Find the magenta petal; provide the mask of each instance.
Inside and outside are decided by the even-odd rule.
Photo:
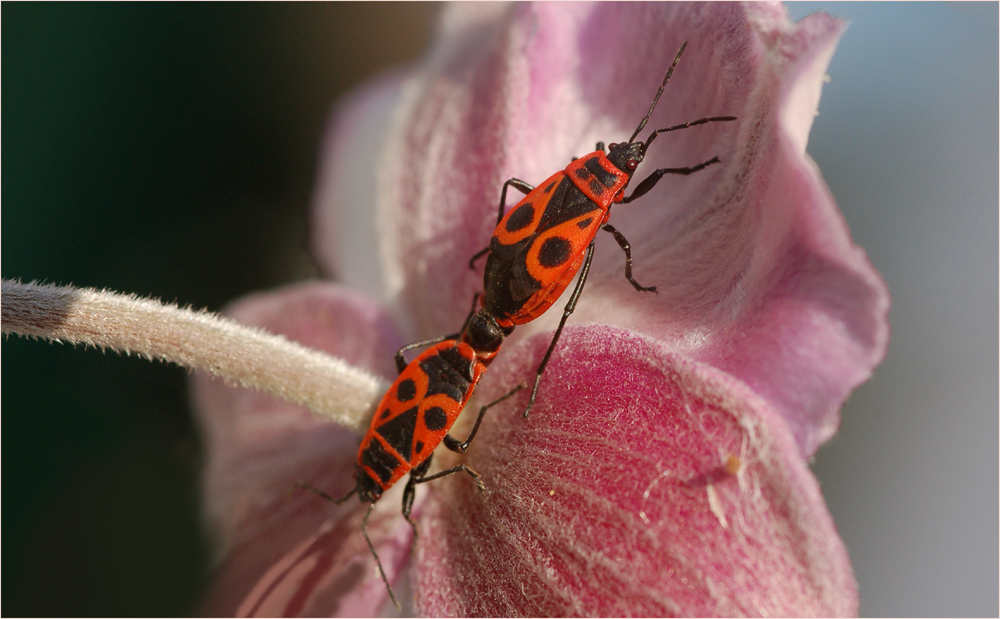
[[[642,616],[849,615],[857,612],[857,589],[847,556],[813,478],[784,422],[767,403],[738,381],[710,367],[669,352],[649,338],[617,328],[595,326],[566,329],[564,347],[553,358],[544,393],[528,421],[520,419],[523,395],[493,410],[468,455],[467,464],[481,473],[488,490],[481,495],[463,474],[432,483],[422,511],[416,573],[419,611],[430,616]],[[544,336],[531,339],[517,361],[498,371],[480,399],[495,397],[526,375],[548,342]]]
[[[193,378],[193,399],[203,427],[207,460],[204,485],[204,504],[212,530],[221,546],[222,562],[204,613],[231,615],[237,612],[264,615],[345,611],[349,614],[375,612],[386,592],[361,537],[359,503],[352,503],[336,508],[307,491],[288,492],[296,481],[308,482],[338,497],[352,488],[358,436],[306,410],[252,390],[230,387],[201,373]],[[388,320],[376,306],[362,296],[328,284],[305,284],[247,298],[230,308],[228,313],[242,323],[260,326],[384,376],[393,376],[392,354],[401,342]],[[394,575],[406,560],[410,528],[387,525],[380,516],[372,518],[372,540],[382,549],[387,571]]]

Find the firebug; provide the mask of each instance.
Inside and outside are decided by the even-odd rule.
[[[602,142],[597,144],[596,151],[572,161],[565,169],[554,174],[536,188],[514,177],[506,181],[501,192],[497,224],[488,247],[473,257],[470,266],[482,255],[489,254],[485,269],[483,307],[500,328],[510,329],[538,318],[557,300],[579,272],[579,278],[550,344],[537,370],[525,418],[533,406],[542,375],[568,318],[573,312],[586,280],[593,257],[595,237],[601,228],[612,235],[625,254],[625,276],[638,292],[656,292],[655,286],[644,287],[633,278],[631,247],[624,235],[608,223],[612,203],[627,204],[649,192],[665,174],[691,174],[719,162],[718,156],[691,167],[657,169],[644,179],[628,197],[624,192],[651,144],[659,134],[713,122],[737,120],[732,116],[708,117],[653,131],[645,141],[635,141],[649,119],[686,46],[686,41],[678,51],[646,114],[627,142],[610,144],[607,153]],[[505,214],[506,192],[511,186],[527,195]]]
[[[483,309],[467,318],[461,333],[410,344],[400,349],[395,356],[399,375],[376,408],[358,453],[354,489],[338,500],[307,484],[297,484],[338,505],[355,494],[370,505],[362,522],[362,532],[375,559],[379,571],[394,605],[400,606],[392,590],[367,532],[368,519],[383,493],[409,473],[402,501],[402,514],[413,528],[415,544],[417,533],[416,523],[410,518],[417,485],[455,473],[464,471],[474,478],[480,490],[484,489],[479,474],[464,464],[427,476],[434,451],[441,442],[450,450],[464,454],[475,436],[487,410],[525,387],[520,385],[502,397],[482,407],[468,437],[462,442],[448,433],[472,396],[477,384],[510,330],[500,327]],[[407,364],[404,357],[405,351],[424,346],[431,346]]]

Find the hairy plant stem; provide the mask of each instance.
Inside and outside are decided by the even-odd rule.
[[[315,413],[349,427],[363,428],[369,411],[384,387],[376,377],[339,359],[253,327],[248,327],[213,313],[182,308],[155,300],[93,289],[24,283],[3,279],[0,294],[0,326],[5,335],[14,334],[82,345],[171,362],[189,368],[207,371],[229,383],[255,388],[308,408]]]

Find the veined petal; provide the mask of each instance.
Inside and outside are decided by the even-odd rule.
[[[383,135],[374,198],[385,297],[414,339],[457,330],[472,294],[481,289],[481,273],[464,268],[468,258],[488,244],[502,183],[513,176],[535,184],[602,141],[622,141],[634,130],[680,43],[689,45],[645,131],[715,115],[736,115],[739,121],[705,125],[662,135],[652,146],[634,184],[659,167],[687,167],[719,155],[722,163],[688,176],[668,175],[640,201],[613,208],[611,222],[631,241],[636,280],[659,289],[659,295],[637,293],[624,278],[622,253],[607,235],[598,234],[596,259],[573,321],[616,324],[649,334],[675,350],[731,372],[768,400],[791,426],[804,455],[809,455],[837,429],[839,406],[883,357],[888,337],[888,292],[861,249],[856,247],[815,165],[804,152],[828,62],[844,25],[822,13],[792,24],[780,4],[538,4],[485,8],[462,6],[448,12],[437,44],[427,60],[396,88],[390,127]],[[513,340],[555,328],[560,313],[553,311],[516,331]]]
[[[525,397],[517,396],[491,410],[465,462],[481,474],[487,490],[483,494],[462,474],[431,483],[421,515],[416,577],[419,611],[430,616],[782,616],[849,615],[857,612],[857,589],[847,556],[817,486],[785,424],[768,403],[730,375],[667,350],[657,341],[617,327],[593,326],[566,329],[566,345],[551,361],[552,377],[527,422],[520,417]],[[479,398],[482,402],[503,393],[529,372],[549,341],[541,335],[518,346],[523,354],[497,374]]]

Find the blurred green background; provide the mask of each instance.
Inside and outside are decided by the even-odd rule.
[[[426,47],[438,7],[424,4],[2,4],[3,134],[2,276],[116,289],[216,310],[245,293],[315,276],[305,245],[305,222],[323,128],[336,98],[380,70],[417,57]],[[998,364],[998,185],[998,4],[806,2],[788,7],[796,19],[819,9],[852,21],[834,57],[808,146],[858,241],[886,280],[893,295],[892,339],[886,360],[847,403],[839,434],[818,452],[813,465],[858,577],[863,616],[997,616],[1000,593]],[[13,337],[2,344],[4,526],[3,616],[174,615],[191,613],[207,568],[207,546],[199,531],[197,505],[198,440],[186,402],[184,370]]]
[[[333,102],[373,74],[423,53],[437,7],[430,4],[365,3],[323,4],[53,4],[4,2],[2,6],[3,138],[2,276],[125,291],[216,310],[245,293],[315,275],[306,251],[305,223],[320,142]],[[184,369],[13,337],[3,341],[3,609],[4,616],[165,615],[191,614],[207,567],[208,550],[199,530],[197,507],[198,440],[187,403]]]

